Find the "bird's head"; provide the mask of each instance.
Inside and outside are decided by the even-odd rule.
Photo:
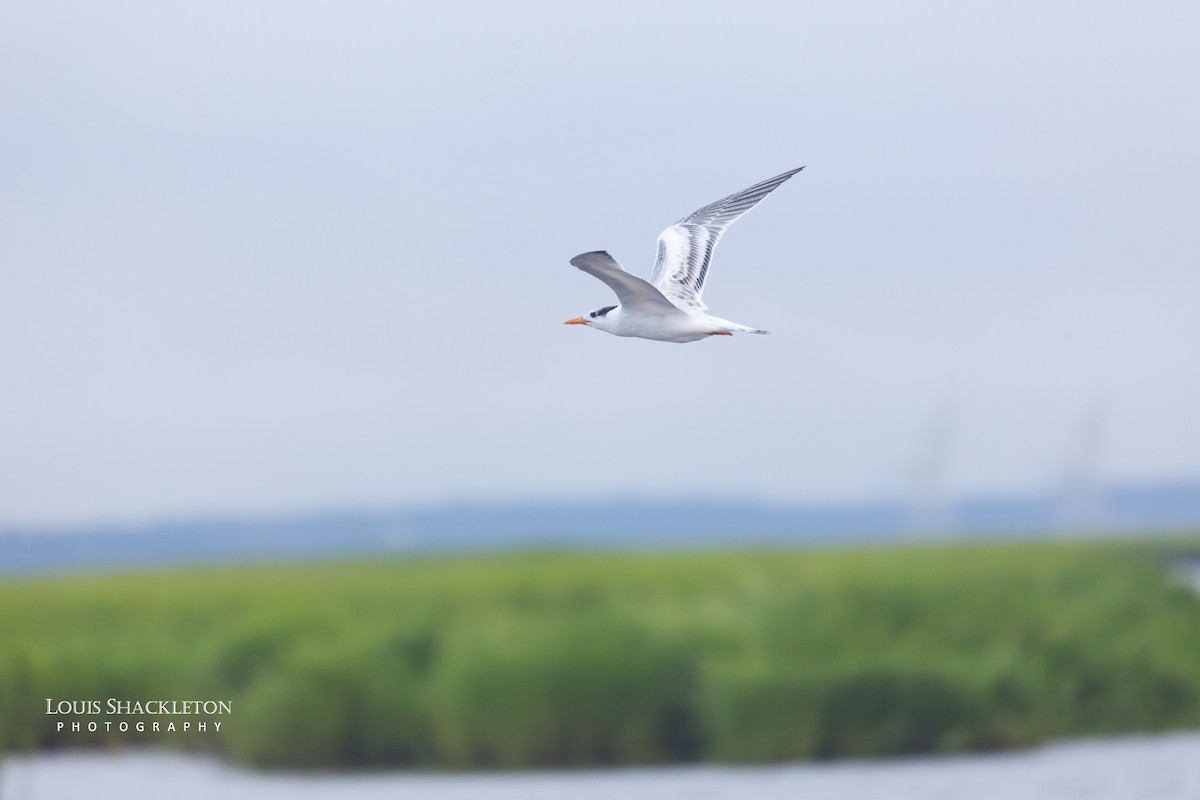
[[[608,330],[610,326],[611,321],[608,316],[618,306],[607,306],[590,312],[586,315],[572,318],[565,321],[564,324],[575,324],[592,326],[602,330]]]

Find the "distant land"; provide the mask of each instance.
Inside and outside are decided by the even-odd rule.
[[[807,546],[944,538],[963,539],[1120,533],[1131,534],[1200,529],[1200,485],[1200,481],[1114,486],[1093,493],[1081,513],[1078,500],[1051,493],[1009,497],[977,497],[946,504],[935,515],[901,502],[878,502],[782,506],[748,502],[619,500],[590,502],[457,504],[425,508],[349,511],[250,520],[214,517],[169,521],[139,526],[87,526],[69,530],[0,529],[0,575],[254,561],[300,560],[333,557],[492,551],[521,548],[664,548],[691,546]]]

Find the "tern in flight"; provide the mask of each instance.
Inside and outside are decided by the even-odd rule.
[[[705,206],[665,229],[658,238],[657,255],[650,282],[629,273],[605,251],[586,252],[571,259],[571,264],[604,282],[615,292],[620,305],[603,307],[563,323],[589,326],[615,335],[681,343],[689,342],[716,335],[731,335],[735,332],[763,334],[768,332],[709,315],[701,297],[714,250],[726,228],[754,207],[781,184],[804,168],[800,167],[764,181]]]

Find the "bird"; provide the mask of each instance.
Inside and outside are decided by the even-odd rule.
[[[702,207],[665,229],[658,238],[656,259],[649,282],[629,273],[606,251],[593,251],[580,254],[569,261],[572,265],[606,283],[616,294],[619,305],[597,308],[586,315],[565,320],[564,324],[588,326],[614,335],[678,343],[687,343],[714,336],[741,333],[767,334],[768,332],[710,315],[701,298],[713,253],[724,231],[787,180],[802,170],[803,166],[761,182]]]

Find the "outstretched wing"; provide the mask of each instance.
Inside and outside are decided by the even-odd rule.
[[[598,278],[612,288],[622,306],[628,309],[636,309],[644,313],[676,312],[680,310],[674,305],[656,288],[648,282],[629,273],[605,251],[593,251],[576,256],[569,262],[574,266]]]
[[[679,308],[689,311],[703,311],[708,307],[700,300],[713,252],[725,229],[759,203],[771,192],[805,167],[800,167],[754,185],[699,209],[663,231],[658,240],[657,257],[650,282],[667,298]]]

